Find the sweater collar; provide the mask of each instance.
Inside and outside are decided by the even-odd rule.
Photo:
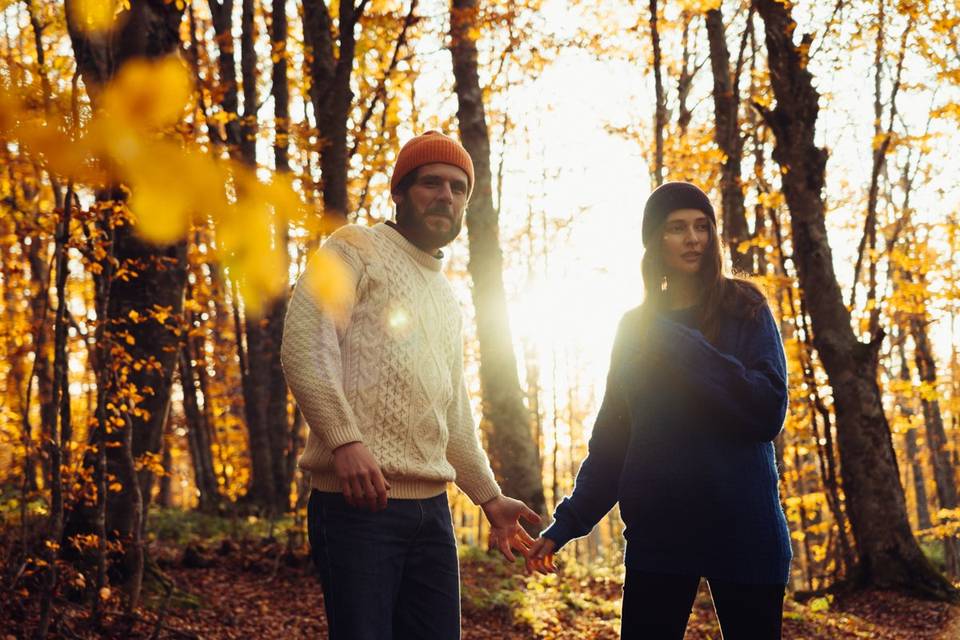
[[[425,252],[417,247],[408,240],[391,224],[381,222],[376,224],[373,228],[379,232],[386,238],[411,257],[416,262],[422,266],[430,270],[440,272],[443,264],[443,255],[442,251],[438,251],[438,255],[432,255]]]

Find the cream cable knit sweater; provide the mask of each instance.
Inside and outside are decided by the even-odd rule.
[[[391,226],[381,223],[371,227],[348,225],[333,233],[321,249],[342,260],[353,280],[355,296],[348,308],[337,313],[321,304],[302,277],[293,291],[285,321],[281,357],[286,380],[310,428],[299,466],[310,472],[314,489],[337,492],[342,489],[333,469],[332,449],[349,442],[362,441],[370,449],[391,485],[390,498],[428,498],[444,492],[448,481],[454,481],[477,505],[501,494],[476,431],[463,376],[462,315],[449,283],[441,271],[442,261],[419,250]]]

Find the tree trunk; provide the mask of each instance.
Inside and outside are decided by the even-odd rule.
[[[51,465],[50,484],[50,512],[45,556],[47,566],[43,582],[40,617],[35,638],[46,639],[58,576],[57,566],[59,555],[58,551],[64,528],[64,512],[61,467],[64,441],[63,434],[70,426],[63,420],[70,418],[66,411],[59,411],[60,420],[55,420],[50,440],[46,444]],[[54,376],[53,401],[54,407],[61,407],[70,403],[69,391],[66,385],[68,364],[67,345],[66,294],[65,290],[68,271],[68,254],[70,235],[70,225],[73,201],[71,184],[67,191],[68,196],[58,224],[55,250],[56,258],[56,279],[57,305],[54,322]]]
[[[916,505],[917,524],[919,529],[928,529],[932,527],[932,523],[925,483],[925,475],[923,465],[920,459],[916,428],[910,426],[905,433],[905,454],[910,462],[911,466],[913,483]]]
[[[157,501],[158,506],[169,509],[172,505],[172,462],[173,464],[171,445],[170,425],[169,420],[162,438],[162,454],[161,465],[163,469],[163,474],[160,480]]]
[[[274,449],[268,423],[268,408],[270,387],[271,361],[279,358],[279,349],[271,347],[265,334],[263,318],[245,314],[243,325],[247,357],[241,359],[244,369],[242,387],[252,466],[248,498],[267,514],[285,510],[287,505],[277,506],[276,501],[277,491],[274,470],[274,461],[280,453]],[[243,103],[243,113],[240,130],[239,159],[250,168],[257,168],[256,150],[258,93],[257,88],[257,61],[255,47],[254,0],[242,0],[241,25],[241,68]],[[238,331],[238,350],[242,348]]]
[[[954,472],[947,450],[947,443],[939,400],[921,392],[920,396],[931,460],[936,480],[937,493],[941,508],[952,509],[957,508],[957,491]],[[936,365],[927,333],[926,317],[910,317],[910,331],[915,343],[915,359],[920,379],[934,391],[937,380]]]
[[[932,527],[927,494],[926,490],[923,465],[919,456],[916,428],[911,425],[906,428],[905,437],[906,450],[905,454],[911,466],[916,505],[916,510],[919,529],[927,529]],[[901,361],[900,374],[900,381],[909,382],[911,378],[902,336],[901,337],[898,346]],[[902,397],[898,399],[897,405],[902,415],[909,421],[914,416],[914,411],[910,404],[910,399]]]
[[[294,450],[291,413],[288,404],[288,395],[280,358],[283,324],[287,309],[286,296],[282,295],[267,306],[264,327],[265,347],[267,356],[265,366],[268,378],[266,412],[267,430],[271,442],[276,508],[285,513],[290,507],[290,489],[293,477],[293,469],[288,463],[290,451]],[[271,31],[271,42],[275,62],[272,71],[272,89],[276,127],[274,146],[275,168],[278,173],[289,172],[288,149],[289,98],[286,45],[288,33],[285,0],[273,0]],[[285,225],[276,225],[275,234],[276,241],[283,249],[283,273],[288,271],[288,229]]]
[[[952,510],[958,508],[958,500],[955,471],[952,464],[947,447],[948,442],[944,427],[940,404],[936,394],[937,372],[936,365],[927,333],[926,313],[910,317],[910,331],[915,343],[915,350],[914,354],[920,379],[932,391],[929,396],[921,390],[920,397],[926,432],[927,445],[934,474],[936,491],[940,509]],[[960,572],[960,545],[956,537],[944,538],[946,564],[949,575],[957,576]]]
[[[262,341],[260,340],[259,319],[247,317],[246,322],[241,318],[239,290],[235,282],[231,282],[232,310],[241,378],[241,387],[244,400],[244,415],[248,436],[248,446],[251,465],[251,477],[246,496],[251,503],[269,512],[272,507],[274,493],[271,456],[263,415],[264,375],[260,365],[262,358],[260,352]]]
[[[216,510],[220,498],[214,468],[210,437],[210,426],[206,419],[206,413],[200,411],[197,394],[195,368],[193,363],[195,350],[192,345],[193,339],[189,337],[181,349],[180,360],[180,376],[184,399],[183,403],[186,420],[188,447],[194,473],[194,478],[199,500],[199,510],[211,513]],[[192,321],[187,326],[192,327]],[[204,398],[204,403],[209,401]],[[203,366],[198,362],[198,366]]]
[[[127,280],[116,278],[109,283],[105,316],[97,321],[107,325],[103,339],[123,347],[123,362],[116,362],[106,378],[110,386],[105,395],[108,416],[119,426],[106,436],[107,472],[118,478],[123,489],[107,496],[107,527],[128,543],[129,608],[134,608],[138,601],[143,562],[140,540],[154,480],[150,469],[134,470],[135,459],[159,452],[163,426],[167,417],[173,373],[178,354],[178,338],[175,332],[179,324],[186,273],[186,241],[162,247],[142,241],[127,224],[111,229],[112,221],[105,219],[99,223],[107,238],[113,233],[112,253],[119,266],[134,274]],[[182,9],[161,0],[133,0],[114,30],[92,39],[72,22],[71,2],[66,3],[68,28],[78,67],[95,109],[102,89],[124,63],[136,57],[160,58],[177,50]],[[125,201],[125,190],[114,186],[97,195],[99,200]],[[131,387],[143,396],[135,403],[138,411],[116,409],[133,403],[127,396]],[[152,316],[156,308],[163,308],[169,313],[163,324]],[[89,528],[88,514],[77,514],[85,521],[76,523],[79,528]],[[131,367],[153,359],[157,366]],[[106,208],[106,215],[112,215],[112,208]]]
[[[36,292],[31,301],[32,316],[34,324],[32,334],[35,338],[33,370],[37,378],[41,421],[41,442],[51,436],[53,423],[56,419],[56,407],[52,404],[53,386],[53,369],[46,345],[48,332],[46,319],[49,283],[49,268],[44,260],[46,245],[37,232],[33,237],[27,252],[31,275],[31,289]],[[46,55],[43,45],[43,26],[32,0],[25,1],[34,37],[34,47],[45,112],[49,117],[52,113],[52,91],[47,71]],[[27,378],[24,405],[24,432],[28,439],[25,445],[24,485],[30,492],[37,489],[35,462],[32,457],[30,437],[32,429],[29,419],[29,411],[33,378],[33,373]],[[62,189],[58,179],[52,172],[48,172],[55,205],[58,209],[64,206]],[[49,475],[48,461],[40,454],[45,478]]]
[[[721,197],[723,228],[723,239],[729,250],[734,270],[743,273],[754,273],[752,253],[740,251],[739,244],[749,238],[741,179],[741,167],[743,143],[739,128],[739,66],[736,74],[731,73],[730,61],[722,15],[719,8],[707,11],[705,19],[710,49],[710,56],[713,79],[713,95],[715,114],[715,139],[724,156],[721,168]]]
[[[922,553],[911,532],[890,433],[877,380],[878,351],[882,333],[869,344],[860,343],[852,331],[850,314],[843,302],[833,266],[824,217],[824,205],[821,194],[825,179],[826,151],[815,146],[814,137],[819,98],[804,58],[809,36],[798,47],[792,40],[796,26],[786,7],[775,0],[754,0],[754,4],[764,23],[771,81],[777,105],[772,111],[756,104],[776,137],[773,158],[782,166],[782,186],[791,215],[795,262],[812,323],[813,339],[834,391],[843,484],[859,561],[857,576],[859,584],[909,592],[942,599],[956,599],[957,591],[936,571]]]
[[[488,440],[494,469],[501,482],[504,492],[525,502],[538,513],[545,514],[545,507],[538,449],[531,433],[531,414],[524,405],[508,319],[502,273],[502,256],[498,236],[498,211],[493,207],[489,139],[477,66],[477,49],[473,31],[476,27],[477,0],[453,0],[451,7],[451,49],[458,107],[457,115],[461,140],[474,161],[475,184],[466,219],[470,254],[468,269],[472,279],[480,353],[480,369],[484,418],[489,424]]]
[[[42,243],[38,234],[32,237],[32,242],[27,252],[31,275],[31,286],[37,293],[31,298],[31,308],[33,320],[34,354],[33,374],[37,380],[37,396],[40,412],[40,440],[44,441],[51,437],[57,412],[53,399],[53,364],[48,352],[48,325],[49,267],[42,257],[46,252],[47,243]],[[34,491],[37,486],[35,465],[30,454],[32,445],[28,444],[26,450],[28,457],[25,480],[28,487]],[[27,378],[24,406],[24,428],[26,435],[32,433],[29,415],[32,381],[32,376]],[[50,472],[49,460],[41,453],[41,467],[44,477],[49,477]]]
[[[693,15],[690,11],[684,10],[682,16],[683,28],[682,26],[681,45],[682,51],[680,75],[677,81],[677,124],[680,138],[685,137],[692,117],[692,109],[688,104],[689,96],[693,81],[700,66],[693,57],[690,46],[690,33]]]
[[[820,395],[814,369],[814,349],[803,297],[795,298],[791,287],[784,288],[789,308],[803,337],[803,348],[800,352],[800,362],[808,392],[807,399],[821,478],[828,505],[837,527],[840,556],[837,566],[846,569],[853,564],[852,552],[846,532],[846,519],[840,495],[830,412]],[[772,208],[768,210],[777,250],[779,276],[788,277],[783,235],[777,212]],[[758,151],[756,158],[757,164],[762,166],[763,154]],[[761,181],[762,193],[769,193],[769,189]],[[818,426],[818,415],[823,424],[822,436]]]
[[[288,64],[286,43],[288,35],[288,24],[285,0],[273,0],[271,19],[271,51],[274,60],[272,70],[272,93],[274,100],[275,140],[274,144],[275,168],[277,172],[289,172],[288,150],[290,117],[289,111]]]
[[[215,39],[219,52],[217,63],[221,96],[220,105],[228,118],[224,125],[223,137],[218,133],[216,142],[227,144],[231,157],[236,157],[239,152],[241,138],[237,81],[232,28],[234,0],[225,0],[221,3],[216,0],[208,0],[214,29]]]
[[[328,230],[344,224],[350,211],[347,189],[348,167],[347,136],[347,121],[354,95],[350,86],[356,43],[354,30],[364,10],[367,0],[362,0],[356,7],[352,0],[340,1],[338,26],[339,36],[338,55],[334,56],[334,44],[331,36],[332,20],[324,0],[304,0],[304,37],[310,63],[309,73],[311,81],[310,95],[321,142],[320,155],[324,209]]]
[[[257,89],[257,60],[255,48],[255,5],[254,0],[242,0],[241,25],[241,69],[243,100],[243,113],[240,126],[240,154],[243,161],[250,167],[256,167],[257,163],[256,153],[257,119],[258,94]]]
[[[864,229],[858,248],[849,303],[850,309],[855,307],[857,284],[866,249],[868,264],[867,294],[865,308],[869,310],[868,335],[870,339],[879,331],[881,306],[876,299],[878,259],[876,253],[878,203],[881,175],[886,166],[886,157],[894,136],[893,128],[897,114],[896,101],[900,89],[903,66],[909,37],[916,20],[911,16],[902,35],[897,67],[889,100],[888,124],[885,132],[882,127],[883,107],[881,92],[881,82],[885,59],[884,37],[885,33],[885,6],[882,0],[878,4],[879,8],[876,39],[874,83],[874,134],[872,142],[872,167]],[[905,198],[909,199],[910,183],[908,179]],[[892,248],[892,241],[887,248],[888,253]],[[898,232],[893,235],[894,242]]]
[[[649,20],[653,53],[653,65],[655,85],[655,109],[654,132],[655,147],[654,164],[654,180],[655,186],[660,186],[664,181],[664,136],[667,123],[666,101],[661,72],[662,61],[660,39],[658,27],[658,0],[649,0]]]

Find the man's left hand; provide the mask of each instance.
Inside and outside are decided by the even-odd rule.
[[[521,518],[529,523],[538,525],[541,521],[540,516],[522,502],[513,498],[501,495],[482,504],[481,506],[490,524],[489,548],[496,547],[508,561],[515,562],[515,557],[512,550],[518,550],[522,555],[526,556],[534,540],[519,524]]]

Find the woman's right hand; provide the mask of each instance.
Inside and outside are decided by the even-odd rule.
[[[554,564],[554,553],[556,549],[556,544],[553,540],[541,536],[532,545],[526,555],[526,570],[528,574],[535,572],[545,574],[556,573],[557,570]]]

